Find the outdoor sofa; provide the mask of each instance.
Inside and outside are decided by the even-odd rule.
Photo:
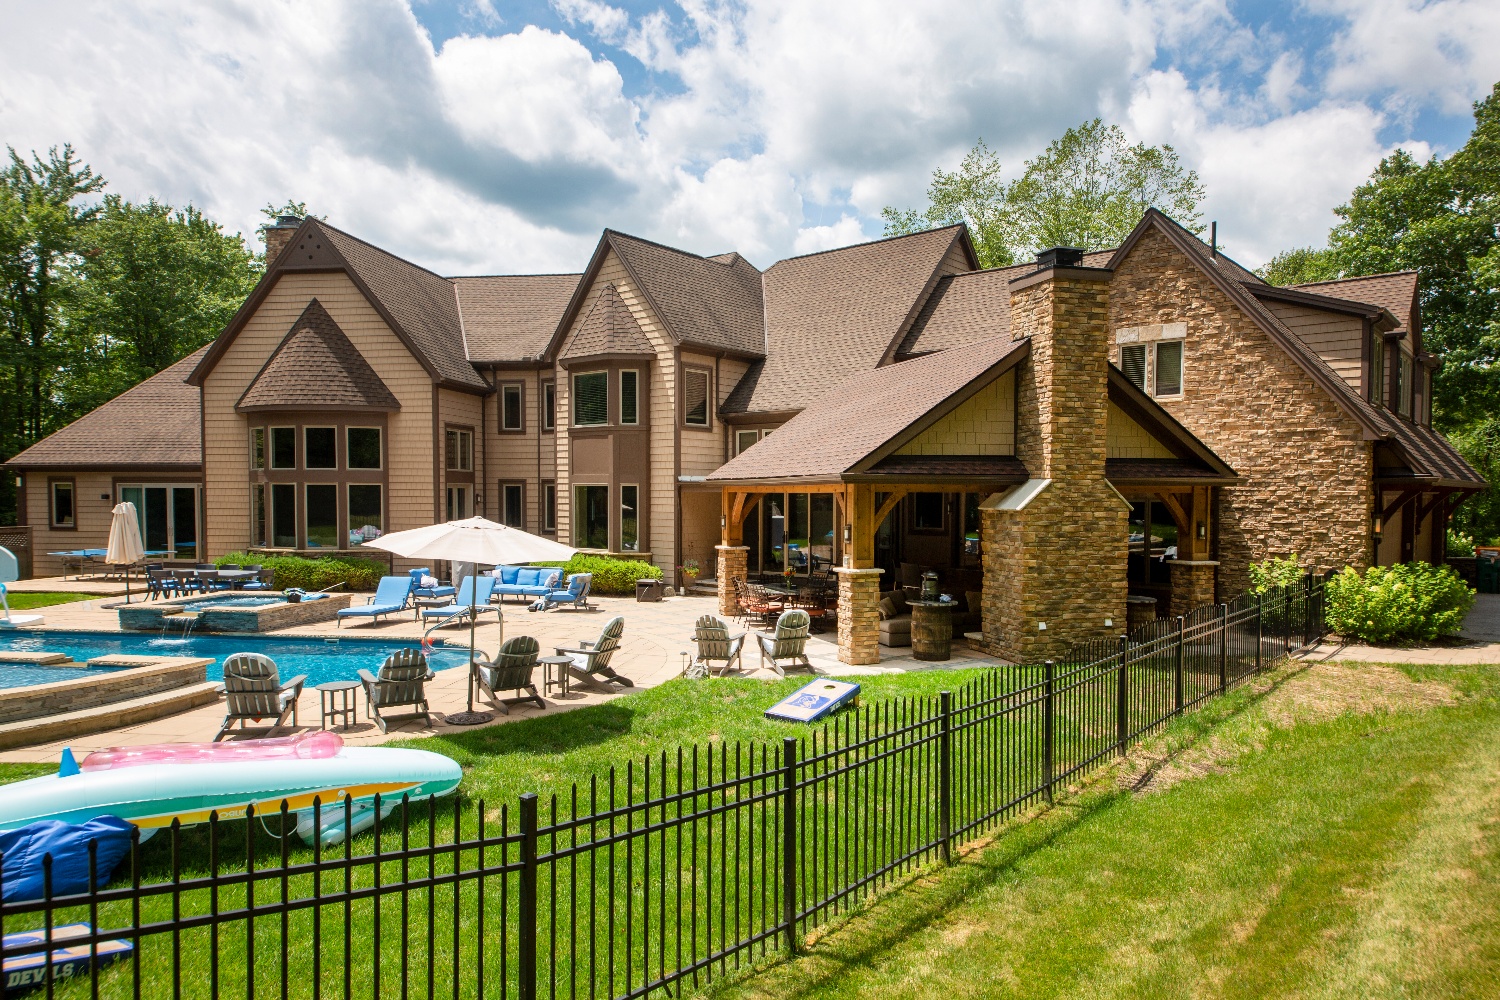
[[[561,568],[505,565],[496,566],[493,575],[496,582],[494,592],[503,601],[506,596],[513,596],[532,599],[542,598],[558,589],[562,578]]]
[[[879,593],[880,605],[879,644],[889,647],[906,647],[911,645],[910,635],[912,618],[910,609],[907,603],[908,595],[903,589]],[[965,592],[963,604],[956,603],[951,613],[953,634],[960,637],[966,633],[982,630],[981,591]]]

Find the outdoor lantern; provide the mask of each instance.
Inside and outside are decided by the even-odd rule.
[[[1372,515],[1372,536],[1377,540],[1381,538],[1383,529],[1381,517],[1377,512]]]
[[[851,543],[852,539],[852,524],[846,523],[843,527],[843,542],[847,545]]]
[[[1197,538],[1200,540],[1206,540],[1207,534],[1206,523],[1200,521],[1197,523],[1196,530]]]
[[[936,572],[930,570],[922,574],[921,597],[922,601],[933,601],[937,600],[938,594],[938,576]]]

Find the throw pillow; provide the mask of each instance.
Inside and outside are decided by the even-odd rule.
[[[892,599],[887,598],[880,601],[879,608],[882,620],[888,620],[897,616],[896,608]]]
[[[423,588],[433,588],[438,586],[438,581],[434,576],[424,575],[421,579],[419,585]]]

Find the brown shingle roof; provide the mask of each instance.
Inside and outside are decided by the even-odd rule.
[[[283,409],[353,409],[400,410],[398,400],[318,301],[313,299],[236,404],[236,410]]]
[[[604,237],[640,285],[671,336],[682,344],[758,358],[764,351],[761,272],[735,252],[706,258],[607,229]]]
[[[1029,340],[1013,341],[1005,337],[868,370],[839,382],[771,434],[707,476],[709,481],[796,478],[827,480],[838,478],[935,408],[1003,362],[1018,360],[1029,347]]]
[[[654,355],[654,349],[629,308],[622,300],[613,284],[608,284],[603,289],[561,357],[567,359],[612,355]]]
[[[937,269],[947,253],[964,237],[962,227],[954,226],[779,261],[765,272],[767,360],[751,367],[725,402],[724,412],[782,412],[803,407],[829,384],[877,367],[905,332],[929,288],[937,281]]]
[[[31,446],[5,463],[10,468],[101,468],[164,467],[202,468],[200,390],[183,381],[207,351],[205,346]]]
[[[579,273],[578,274],[467,276],[450,279],[456,288],[467,358],[476,364],[528,361],[542,356],[580,279]]]
[[[1399,272],[1288,286],[1298,290],[1377,305],[1390,311],[1401,325],[1398,329],[1408,331],[1412,330],[1412,319],[1416,304],[1418,273],[1414,271]]]

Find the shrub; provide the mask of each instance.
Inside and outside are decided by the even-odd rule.
[[[1431,641],[1439,636],[1457,633],[1474,602],[1475,594],[1450,567],[1417,562],[1385,567],[1371,567],[1362,575],[1347,567],[1328,582],[1326,619],[1330,629],[1349,639],[1375,643],[1398,641]]]
[[[1292,586],[1300,583],[1304,573],[1297,555],[1293,554],[1283,558],[1272,558],[1250,566],[1249,571],[1252,593],[1263,594],[1275,588]]]
[[[662,579],[664,575],[660,568],[640,560],[630,560],[604,556],[577,554],[566,563],[554,562],[534,563],[543,566],[562,566],[565,571],[565,576],[576,573],[593,573],[591,592],[605,595],[626,596],[635,595],[636,581],[640,579]]]
[[[1449,529],[1446,535],[1446,554],[1450,557],[1475,557],[1475,539],[1471,536]]]
[[[389,568],[386,562],[359,558],[310,558],[286,555],[265,555],[237,552],[218,557],[215,561],[216,565],[233,564],[245,565],[258,564],[275,572],[275,585],[278,589],[299,588],[309,591],[323,590],[341,582],[351,591],[370,591],[376,589],[380,578],[388,574]]]

